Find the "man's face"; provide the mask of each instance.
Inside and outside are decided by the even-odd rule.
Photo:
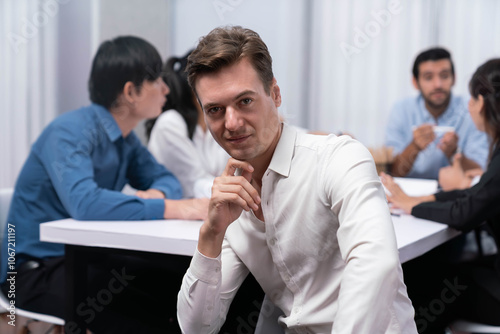
[[[247,59],[244,58],[237,63],[223,68],[215,73],[204,74],[198,78],[195,85],[197,94],[203,109],[206,123],[215,140],[235,159],[247,161],[265,161],[272,156],[280,135],[280,122],[277,109],[281,103],[281,97],[279,88],[274,79],[270,89],[270,94],[266,93],[263,84],[258,75]]]
[[[157,117],[161,114],[162,108],[166,100],[166,96],[170,90],[161,76],[154,81],[144,80],[140,88],[140,90],[135,92],[135,102],[134,106],[135,108],[134,112],[139,119],[147,119]]]
[[[419,66],[419,73],[418,80],[413,79],[415,87],[420,90],[425,101],[428,106],[438,109],[447,107],[449,103],[451,93],[451,89],[454,83],[454,76],[451,69],[451,64],[449,59],[442,59],[435,61],[428,61],[422,62]]]

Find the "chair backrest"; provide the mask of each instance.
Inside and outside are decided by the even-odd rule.
[[[14,191],[13,188],[4,188],[0,189],[0,245],[2,244],[4,232],[5,232],[6,228],[5,226],[7,221],[7,217],[9,210],[12,197]]]
[[[0,255],[1,253],[1,249],[3,238],[6,228],[7,217],[13,193],[13,188],[2,188],[0,191]],[[9,305],[7,300],[0,291],[0,312],[3,312],[7,310],[6,307]],[[4,265],[2,260],[0,257],[0,265]]]

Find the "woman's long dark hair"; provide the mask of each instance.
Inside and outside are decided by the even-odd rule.
[[[189,138],[192,139],[198,122],[198,111],[195,105],[194,95],[187,81],[187,74],[185,70],[187,62],[187,58],[193,50],[191,50],[181,57],[171,57],[166,61],[163,72],[163,78],[170,90],[170,92],[167,96],[167,101],[163,107],[163,111],[174,109],[180,113],[187,125]],[[151,132],[157,118],[148,120],[145,124],[146,130],[146,134],[149,140]]]
[[[494,150],[499,147],[500,137],[500,59],[491,59],[479,67],[473,75],[469,83],[470,94],[476,99],[482,94],[484,101],[484,105],[483,109],[485,121],[485,126],[489,134],[492,136],[489,151],[489,160],[491,160]]]

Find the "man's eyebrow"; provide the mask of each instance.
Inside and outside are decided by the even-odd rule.
[[[250,90],[246,90],[236,95],[233,99],[233,100],[237,100],[246,95],[254,95],[257,93],[254,91]],[[208,103],[204,105],[203,106],[203,110],[207,110],[212,107],[220,105],[219,103]]]
[[[250,90],[246,90],[242,92],[235,96],[233,100],[237,100],[241,98],[242,96],[249,95],[255,95],[256,93],[254,91]]]
[[[447,73],[451,73],[451,69],[447,68],[449,69],[444,69],[438,72],[437,73],[439,74],[449,72]],[[425,71],[421,73],[423,74],[421,75],[427,75],[436,73],[433,71]]]

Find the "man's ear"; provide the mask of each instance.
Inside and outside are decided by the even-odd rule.
[[[420,88],[417,80],[413,75],[412,79],[412,83],[415,89],[420,91]]]
[[[124,99],[129,103],[132,104],[135,102],[137,93],[136,88],[133,82],[129,81],[127,81],[124,86],[122,91]]]
[[[271,97],[272,97],[276,107],[278,107],[280,106],[282,102],[280,90],[279,86],[277,85],[277,81],[274,77],[271,86]]]

